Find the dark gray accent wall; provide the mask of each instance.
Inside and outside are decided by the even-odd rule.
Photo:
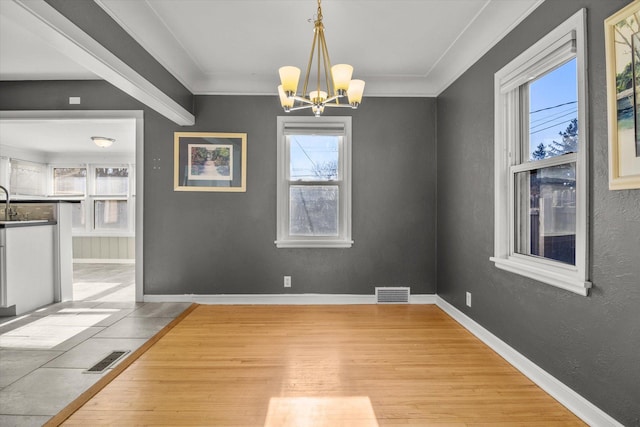
[[[184,108],[193,113],[193,95],[147,51],[124,30],[99,6],[94,1],[64,0],[46,0],[47,3],[102,45]]]
[[[640,425],[640,271],[640,190],[608,191],[607,128],[603,19],[630,2],[626,0],[547,0],[525,20],[437,98],[438,196],[437,200],[438,294],[548,372],[625,425]],[[495,268],[489,257],[493,255],[493,225],[494,107],[493,74],[582,7],[588,8],[588,58],[590,165],[590,274],[594,287],[589,297],[580,296]],[[465,304],[465,291],[473,292],[473,306],[469,309]]]
[[[359,110],[330,110],[338,114],[353,115],[353,247],[348,249],[277,249],[274,243],[276,236],[276,117],[284,114],[276,96],[196,96],[196,127],[179,127],[107,83],[99,81],[60,82],[0,82],[0,110],[74,109],[68,103],[68,96],[82,96],[82,109],[144,109],[145,168],[144,182],[144,294],[272,294],[282,293],[373,294],[375,286],[409,285],[413,294],[435,294],[435,285],[435,103],[434,98],[366,98]],[[247,193],[173,192],[173,152],[175,131],[247,132]],[[292,275],[292,289],[283,288],[283,275]]]
[[[348,249],[277,249],[274,243],[276,236],[276,117],[284,114],[276,96],[196,96],[196,125],[187,131],[214,132],[245,132],[248,138],[247,193],[173,192],[173,135],[166,132],[146,155],[147,160],[160,157],[162,168],[148,172],[145,187],[145,292],[151,294],[276,294],[280,293],[373,294],[375,286],[409,285],[413,294],[435,294],[435,99],[415,98],[366,98],[359,110],[331,110],[330,114],[346,113],[353,116],[353,246]],[[292,289],[283,289],[283,275],[292,275]]]

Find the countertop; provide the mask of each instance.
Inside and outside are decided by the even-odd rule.
[[[58,224],[56,220],[24,220],[22,221],[0,221],[0,228],[9,228],[28,227],[39,226],[54,225]]]
[[[37,203],[48,203],[52,204],[63,203],[81,203],[82,199],[50,199],[46,198],[40,199],[15,199],[11,198],[11,204]],[[0,201],[0,203],[4,203],[4,199]]]

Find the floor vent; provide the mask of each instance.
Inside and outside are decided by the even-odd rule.
[[[117,361],[131,351],[127,350],[125,351],[114,351],[93,366],[85,371],[85,373],[102,373],[111,366]]]
[[[410,287],[375,287],[376,295],[376,303],[409,303]]]

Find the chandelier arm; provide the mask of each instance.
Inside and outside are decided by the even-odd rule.
[[[309,104],[307,105],[303,105],[292,107],[289,108],[289,111],[293,111],[305,109],[312,108],[313,106],[313,104]]]
[[[323,104],[329,105],[330,102],[337,101],[340,97],[340,95],[335,95],[325,100]]]
[[[350,105],[346,104],[340,104],[332,103],[324,105],[325,107],[338,108],[349,108],[353,109],[355,108]]]
[[[333,80],[333,77],[331,73],[331,64],[327,46],[323,31],[321,39],[324,61],[324,67],[326,83],[327,91],[329,95],[336,96],[335,84]]]
[[[301,94],[303,97],[307,95],[308,83],[310,75],[311,68],[313,60],[318,35],[317,28],[317,24],[314,30],[314,34],[309,60],[306,71],[304,83],[303,87],[303,91]]]
[[[306,104],[313,105],[313,102],[306,98],[300,96],[294,95],[295,96],[291,96],[290,98],[303,103]]]
[[[317,63],[317,76],[316,83],[317,87],[316,89],[319,93],[321,90],[320,80],[321,70],[321,65],[323,52],[324,30],[323,26],[321,21],[317,21],[318,42]]]

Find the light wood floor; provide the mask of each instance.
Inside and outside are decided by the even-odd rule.
[[[286,426],[447,426],[584,425],[581,421],[435,306],[425,305],[293,306],[203,306],[198,307],[66,421],[65,425],[184,425],[281,427]]]

